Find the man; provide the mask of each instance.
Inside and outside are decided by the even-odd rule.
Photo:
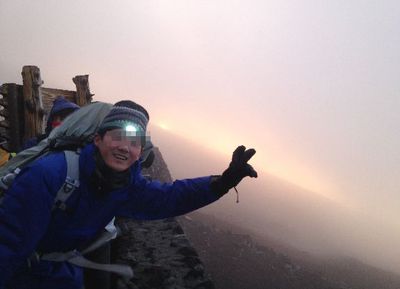
[[[75,111],[81,108],[76,104],[65,99],[64,96],[57,96],[55,100],[53,101],[53,105],[48,116],[45,131],[45,133],[36,137],[30,139],[23,144],[22,151],[36,145],[42,140],[48,137],[48,136],[53,129],[61,124],[64,119]]]
[[[47,138],[53,129],[61,125],[65,118],[80,108],[79,106],[60,95],[55,98],[47,119],[47,123],[45,133],[29,140],[24,144],[23,149],[24,150],[36,145],[45,138]],[[85,288],[92,288],[101,289],[110,287],[110,273],[102,271],[87,269],[84,274],[85,284]],[[110,243],[108,242],[96,250],[85,255],[92,261],[103,263],[110,263]],[[142,160],[141,167],[147,167],[151,166],[154,156],[151,142],[148,142],[141,155]],[[117,230],[114,224],[114,218],[106,227],[108,230],[113,231]]]
[[[63,207],[53,208],[55,195],[64,182],[66,175],[66,164],[64,152],[51,154],[33,163],[22,170],[0,204],[0,288],[25,288],[36,289],[57,288],[82,289],[82,268],[67,262],[55,262],[29,258],[35,252],[40,255],[75,250],[83,250],[114,216],[120,216],[138,219],[160,219],[184,214],[214,202],[236,185],[246,176],[257,177],[257,173],[247,162],[255,154],[255,150],[241,146],[236,149],[228,169],[220,176],[211,176],[191,179],[179,180],[169,184],[148,181],[141,175],[139,158],[146,138],[146,129],[149,118],[147,111],[141,106],[131,101],[124,101],[113,107],[103,121],[92,143],[82,149],[79,159],[80,185],[68,199]]]

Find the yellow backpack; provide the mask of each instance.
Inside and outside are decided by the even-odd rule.
[[[15,154],[16,153],[10,153],[2,148],[0,146],[0,167],[7,163],[11,157],[12,158]]]

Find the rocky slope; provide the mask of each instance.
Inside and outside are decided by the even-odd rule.
[[[238,289],[242,288],[263,289],[335,289],[340,288],[335,286],[326,280],[320,275],[306,269],[295,263],[285,254],[276,251],[268,247],[257,244],[251,236],[238,229],[234,228],[225,227],[208,216],[195,213],[178,219],[183,227],[189,238],[196,248],[215,282],[216,287],[222,289]]]
[[[216,287],[220,289],[250,288],[255,289],[281,288],[308,289],[312,288],[321,289],[327,288],[338,289],[400,289],[400,276],[365,264],[354,259],[337,256],[333,258],[325,258],[314,256],[276,241],[255,236],[245,229],[217,219],[209,215],[195,212],[178,219],[189,239],[197,250]]]

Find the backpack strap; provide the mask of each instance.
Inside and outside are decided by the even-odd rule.
[[[93,242],[88,245],[85,249],[81,250],[81,254],[84,255],[91,252],[104,245],[108,242],[114,239],[119,235],[121,231],[120,230],[115,224],[115,217],[113,217],[113,218],[107,225],[102,232]]]
[[[79,162],[80,150],[72,151],[66,150],[64,152],[67,165],[67,173],[66,178],[64,183],[57,193],[54,201],[53,210],[57,208],[65,211],[67,207],[66,206],[66,202],[73,192],[78,188],[80,184],[79,179]]]
[[[40,260],[50,261],[55,262],[68,262],[75,265],[85,268],[100,270],[108,272],[112,272],[117,274],[131,279],[134,275],[132,268],[128,265],[120,264],[102,264],[90,261],[83,256],[80,252],[76,250],[66,252],[56,252],[50,253],[40,256]]]
[[[9,173],[0,179],[0,188],[1,190],[5,190],[9,189],[14,180],[21,170],[18,168],[13,172]]]

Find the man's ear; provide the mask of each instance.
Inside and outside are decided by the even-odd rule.
[[[93,141],[96,146],[98,146],[98,145],[101,140],[101,137],[97,132],[94,137]]]
[[[138,156],[137,160],[139,160],[141,158],[143,151],[143,147],[142,147]]]

